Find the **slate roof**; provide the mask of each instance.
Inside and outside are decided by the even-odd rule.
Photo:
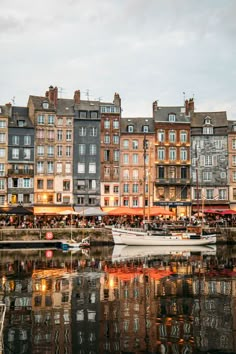
[[[76,104],[75,106],[75,110],[79,110],[94,111],[92,110],[96,111],[100,110],[100,108],[101,102],[99,101],[94,101],[82,100],[81,99],[80,104]]]
[[[154,118],[155,122],[169,122],[169,114],[174,114],[176,115],[176,119],[175,122],[171,122],[171,123],[180,122],[186,122],[186,123],[190,122],[190,117],[185,115],[185,108],[182,106],[158,106],[157,111],[154,111]]]
[[[212,124],[215,127],[219,127],[228,126],[227,116],[226,111],[222,111],[218,112],[196,112],[192,114],[191,121],[191,127],[202,127],[204,124],[204,119],[207,117],[211,118]]]
[[[35,108],[35,110],[54,111],[55,111],[54,104],[50,103],[49,102],[48,98],[47,98],[44,96],[36,96],[30,95],[29,98],[33,103]],[[47,109],[43,109],[42,103],[44,102],[48,102],[49,106],[49,108]]]
[[[8,122],[9,127],[19,127],[17,123],[17,120],[24,120],[26,124],[25,125],[24,127],[33,128],[33,124],[29,118],[28,113],[28,109],[27,107],[13,106],[12,109],[12,114],[9,120],[9,124]]]
[[[9,109],[4,105],[0,105],[0,109],[1,107],[0,112],[0,116],[4,117],[8,116],[9,112]]]
[[[131,118],[121,118],[121,132],[124,133],[128,133],[127,128],[129,125],[133,125],[134,126],[134,130],[133,133],[129,133],[129,134],[133,134],[142,133],[143,135],[143,131],[142,129],[144,125],[148,125],[149,127],[149,133],[154,133],[154,121],[152,117],[133,117]]]
[[[60,115],[74,115],[74,100],[72,99],[58,99],[57,102],[57,114]]]

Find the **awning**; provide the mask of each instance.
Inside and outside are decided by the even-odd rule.
[[[75,211],[81,216],[102,216],[107,215],[107,212],[103,211],[100,207],[76,207],[75,205]]]
[[[58,206],[46,207],[43,206],[39,207],[34,207],[34,214],[37,215],[58,215],[58,213],[63,211],[65,210],[69,210],[73,211],[73,208],[69,206]]]
[[[222,211],[228,209],[229,209],[229,205],[225,205],[223,204],[219,205],[218,203],[218,205],[214,204],[216,205],[208,204],[204,204],[203,211],[204,213],[204,210],[209,210],[207,209],[212,210]],[[197,205],[193,205],[192,207],[192,211],[196,211],[196,212],[198,211],[198,207]],[[203,205],[199,204],[199,211],[202,211],[202,206]]]

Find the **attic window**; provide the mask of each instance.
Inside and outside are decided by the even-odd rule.
[[[43,101],[42,105],[43,107],[43,109],[48,109],[49,107],[49,103],[47,101]]]
[[[17,122],[17,126],[20,127],[22,127],[26,125],[25,122],[25,120],[18,120]]]
[[[131,133],[134,131],[134,126],[132,125],[128,125],[127,130],[130,134]]]
[[[144,125],[143,128],[143,132],[147,133],[148,131],[149,133],[149,126],[148,125]]]
[[[169,122],[175,122],[176,120],[176,115],[172,113],[171,112],[168,116],[169,120]]]

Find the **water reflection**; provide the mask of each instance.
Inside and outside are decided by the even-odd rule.
[[[8,305],[4,325],[4,353],[108,353],[193,353],[210,352],[232,353],[236,351],[236,345],[234,336],[236,327],[236,256],[235,248],[220,247],[213,249],[191,251],[175,249],[155,252],[131,249],[119,250],[112,247],[99,247],[83,252],[65,252],[50,250],[0,251],[0,298]]]

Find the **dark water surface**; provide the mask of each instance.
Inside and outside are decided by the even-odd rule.
[[[0,298],[7,306],[2,337],[3,353],[8,354],[14,353],[19,354],[38,353],[42,354],[123,353],[183,353],[236,353],[236,246],[220,246],[216,248],[205,247],[188,249],[161,247],[154,248],[140,247],[94,247],[89,250],[63,252],[59,250],[0,250]]]

